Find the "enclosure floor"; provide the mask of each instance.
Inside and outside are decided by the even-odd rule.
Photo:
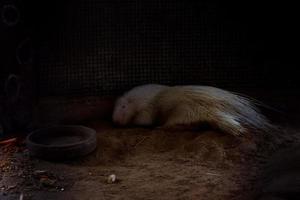
[[[99,122],[91,122],[87,125],[97,130],[98,138],[98,147],[96,151],[84,159],[62,163],[54,163],[30,158],[26,149],[17,150],[13,146],[8,152],[1,149],[0,158],[1,162],[0,169],[0,200],[6,200],[19,199],[20,194],[24,194],[24,200],[30,199],[35,200],[88,200],[111,199],[201,199],[205,200],[230,199],[254,199],[255,191],[255,180],[261,164],[264,152],[258,148],[257,136],[249,137],[235,138],[231,136],[211,131],[195,132],[169,131],[158,129],[128,128],[114,128],[109,123]],[[117,182],[110,184],[106,180],[110,174],[116,174]]]

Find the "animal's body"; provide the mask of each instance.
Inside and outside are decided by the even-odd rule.
[[[153,125],[155,117],[154,109],[150,106],[153,101],[159,92],[169,87],[168,86],[156,84],[148,84],[146,85],[138,86],[132,89],[124,94],[116,101],[113,113],[113,121],[120,125],[126,125],[130,124],[146,126]]]
[[[128,108],[123,110],[122,118],[114,112],[114,121],[119,122],[118,118],[126,119],[122,125],[130,124],[141,125],[159,125],[165,127],[187,126],[194,125],[200,125],[205,123],[224,132],[234,135],[239,135],[249,131],[268,131],[272,126],[269,122],[266,117],[262,115],[256,105],[250,99],[234,93],[218,88],[207,86],[176,86],[172,87],[157,85],[144,85],[132,89],[116,102],[115,111],[124,106]],[[131,108],[127,102],[135,102]]]

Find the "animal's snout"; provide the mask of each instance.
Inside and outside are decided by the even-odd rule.
[[[113,117],[113,120],[114,124],[121,126],[126,124],[126,123],[123,116],[119,116],[117,117]]]
[[[114,124],[118,125],[122,125],[122,124],[121,120],[117,119],[113,119]]]

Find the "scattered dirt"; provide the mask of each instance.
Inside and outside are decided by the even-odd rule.
[[[256,191],[255,182],[259,171],[264,163],[267,155],[274,151],[270,141],[258,135],[247,137],[236,138],[232,136],[211,131],[196,132],[186,131],[169,131],[158,129],[128,128],[114,128],[108,123],[92,122],[86,125],[97,130],[98,136],[98,145],[97,150],[87,157],[74,161],[67,161],[63,163],[53,163],[32,158],[28,154],[22,143],[9,146],[0,146],[0,200],[7,200],[19,199],[22,193],[24,200],[66,200],[133,199],[174,199],[221,200],[230,199],[246,200],[255,199]],[[116,181],[108,183],[108,177],[112,174],[116,175]]]

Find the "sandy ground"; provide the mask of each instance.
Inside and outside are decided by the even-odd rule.
[[[258,191],[255,183],[260,170],[265,162],[265,158],[273,151],[271,144],[263,140],[261,136],[253,134],[248,137],[235,138],[229,135],[211,131],[183,131],[135,128],[116,128],[105,122],[91,122],[86,125],[97,130],[98,138],[98,149],[90,155],[79,160],[60,163],[53,163],[36,159],[29,156],[24,144],[20,143],[8,146],[2,146],[0,153],[0,200],[7,200],[20,199],[21,193],[24,200],[67,200],[132,199],[176,199],[180,200],[189,199],[205,200],[232,199],[246,200],[254,199]],[[107,183],[107,177],[114,173],[117,177],[116,183]]]

